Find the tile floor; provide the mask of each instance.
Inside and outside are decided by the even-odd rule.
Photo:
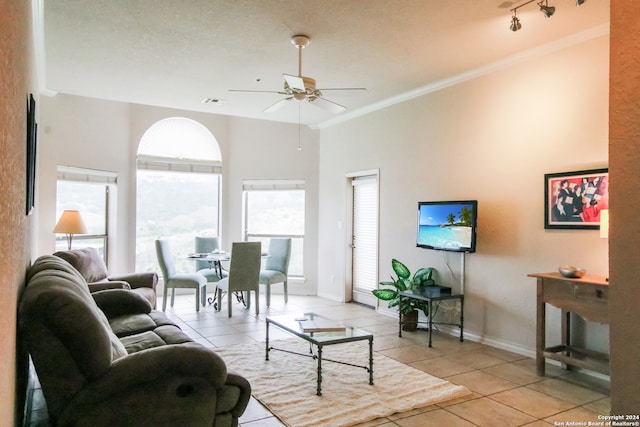
[[[226,309],[217,313],[211,305],[195,313],[193,306],[193,295],[177,296],[175,306],[167,309],[167,314],[192,338],[210,348],[264,340],[264,317],[269,314],[300,313],[313,311],[374,333],[374,349],[380,353],[433,375],[465,386],[473,392],[471,396],[367,422],[359,427],[378,426],[384,427],[463,426],[531,426],[566,425],[570,422],[598,421],[598,415],[607,415],[610,409],[609,388],[608,381],[573,371],[567,371],[553,365],[548,365],[546,377],[537,377],[534,359],[470,341],[460,343],[457,338],[434,331],[433,348],[427,348],[425,331],[403,332],[403,338],[398,338],[397,319],[376,313],[373,309],[356,304],[341,304],[317,297],[291,296],[285,305],[281,295],[272,295],[272,305],[268,310],[261,299],[260,315],[256,318],[254,309],[247,310],[240,303],[233,306],[233,317],[228,318]],[[284,425],[258,402],[252,399],[240,422],[243,427],[268,427]],[[291,337],[276,328],[272,328],[269,336],[274,339]],[[41,420],[30,422],[30,426],[47,426],[46,421]]]

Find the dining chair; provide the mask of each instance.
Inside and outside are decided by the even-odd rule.
[[[246,307],[250,310],[251,302],[251,291],[255,292],[255,314],[259,315],[259,281],[261,258],[261,242],[234,242],[232,245],[231,257],[228,277],[221,279],[217,284],[217,310],[220,311],[222,303],[223,293],[227,293],[227,299],[228,317],[232,317],[232,302],[231,293],[236,292],[246,292]]]
[[[195,263],[196,274],[202,275],[206,278],[208,283],[212,283],[217,282],[228,275],[228,272],[224,270],[219,262],[211,261],[196,260]],[[211,253],[216,250],[220,249],[219,237],[205,237],[195,236],[195,253]]]
[[[204,306],[206,301],[207,280],[203,275],[184,273],[177,273],[171,252],[169,241],[160,239],[155,241],[157,259],[163,276],[164,287],[163,306],[163,312],[166,308],[168,290],[171,289],[172,293],[171,298],[171,305],[173,308],[175,297],[175,288],[191,288],[196,290],[196,311],[199,311],[200,305]]]
[[[288,273],[291,251],[291,238],[272,238],[269,243],[268,253],[264,269],[260,271],[259,283],[265,285],[266,297],[266,306],[270,307],[271,291],[271,285],[283,282],[284,300],[286,304],[288,301]]]

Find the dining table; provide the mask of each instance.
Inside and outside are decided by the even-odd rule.
[[[209,264],[209,268],[214,269],[220,280],[223,278],[222,270],[223,272],[222,261],[231,261],[231,253],[229,252],[218,250],[205,253],[190,253],[187,255],[187,259],[195,261],[205,261]],[[208,297],[207,302],[209,305],[213,305],[216,310],[218,309],[217,304],[217,285],[213,297]],[[241,292],[234,292],[234,295],[239,303],[240,302],[246,306],[243,293]],[[268,253],[262,252],[261,256],[264,258],[268,257]]]
[[[223,251],[212,251],[214,252],[200,253],[189,253],[186,258],[193,261],[206,261],[208,264],[210,269],[214,270],[219,279],[223,279],[223,271],[222,262],[231,260],[231,253]],[[218,309],[217,304],[217,284],[213,297],[208,297],[206,302],[210,305],[213,305],[216,310]],[[235,293],[236,299],[246,305],[242,293]]]

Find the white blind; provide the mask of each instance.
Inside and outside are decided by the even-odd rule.
[[[57,180],[80,182],[111,184],[117,184],[117,173],[108,171],[97,170],[73,167],[69,166],[58,166],[57,167]]]
[[[214,161],[179,158],[172,158],[143,155],[139,155],[137,159],[137,168],[144,170],[168,171],[175,172],[198,173],[203,173],[222,174],[222,163],[218,161]]]
[[[353,285],[354,290],[367,292],[377,288],[378,232],[378,198],[376,177],[363,177],[352,179],[353,191]]]
[[[305,190],[305,180],[244,180],[242,184],[243,188],[243,191],[259,191],[282,190]]]

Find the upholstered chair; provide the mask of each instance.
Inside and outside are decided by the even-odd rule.
[[[228,272],[222,269],[220,263],[213,261],[205,261],[196,259],[195,262],[196,273],[205,277],[208,283],[214,283],[227,276]],[[195,253],[211,253],[216,250],[220,250],[220,243],[218,237],[201,237],[197,236],[195,239]]]
[[[115,275],[110,275],[106,265],[102,257],[96,248],[89,247],[80,249],[55,252],[53,255],[63,259],[73,266],[83,277],[88,284],[90,291],[94,292],[109,289],[128,289],[143,296],[151,304],[152,308],[156,308],[156,288],[158,280],[158,275],[154,272],[130,273]]]
[[[203,275],[184,273],[177,273],[171,252],[170,245],[167,240],[155,240],[157,258],[163,277],[164,288],[163,305],[163,312],[166,308],[167,296],[170,288],[171,290],[171,306],[173,307],[175,299],[175,288],[188,288],[195,289],[196,297],[196,311],[200,311],[200,305],[204,306],[206,302],[207,284],[207,280]]]
[[[246,305],[249,310],[251,303],[251,292],[255,292],[255,311],[257,316],[259,313],[259,279],[261,259],[261,242],[233,242],[231,256],[228,278],[221,279],[218,283],[217,297],[218,303],[217,307],[219,312],[221,308],[223,293],[227,293],[227,300],[228,316],[232,318],[232,302],[231,293],[236,292],[246,292]]]
[[[288,303],[288,273],[291,251],[291,238],[282,239],[272,238],[269,244],[268,254],[264,269],[260,271],[259,283],[265,285],[266,297],[266,306],[270,307],[271,291],[271,285],[279,283],[283,283],[284,301]]]

